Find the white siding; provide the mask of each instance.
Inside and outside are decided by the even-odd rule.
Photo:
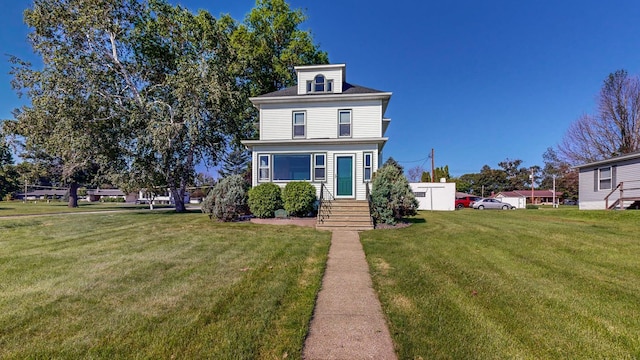
[[[612,189],[616,187],[620,182],[624,182],[623,188],[629,189],[624,191],[624,197],[635,197],[640,196],[640,190],[632,190],[632,188],[640,188],[640,159],[631,159],[629,160],[586,168],[580,169],[579,178],[579,208],[582,210],[605,209],[605,198],[612,190],[597,190],[597,171],[599,168],[612,166]],[[610,205],[619,198],[619,191],[615,191],[609,198]]]
[[[507,203],[514,206],[519,209],[525,209],[526,207],[526,198],[524,197],[506,197],[499,195],[495,197],[505,203]]]
[[[318,145],[266,146],[264,145],[254,146],[252,157],[252,182],[253,186],[258,186],[258,155],[263,154],[286,153],[326,153],[326,180],[325,185],[331,194],[335,195],[335,155],[355,155],[353,164],[354,168],[355,198],[359,200],[366,200],[366,187],[363,181],[363,152],[369,152],[373,153],[372,165],[374,173],[377,169],[378,159],[377,144],[364,145],[352,144],[350,145]],[[321,182],[310,182],[316,187],[318,196]],[[283,188],[287,182],[274,182]]]
[[[338,102],[316,103],[298,103],[294,105],[290,104],[265,104],[261,106],[260,115],[260,140],[285,140],[292,139],[292,116],[295,111],[306,111],[306,139],[315,139],[338,138],[338,110],[352,110],[352,138],[371,138],[382,137],[382,100],[369,100],[367,101],[356,101],[349,104]]]
[[[419,205],[417,209],[422,210],[447,211],[451,211],[455,210],[455,183],[410,183],[411,190],[415,193],[424,193],[425,197],[416,197]]]
[[[333,93],[342,93],[342,86],[344,79],[343,72],[344,74],[344,68],[334,68],[332,69],[322,69],[304,70],[298,71],[298,95],[306,94],[307,90],[306,85],[308,81],[313,81],[317,75],[323,75],[328,80],[333,80]]]

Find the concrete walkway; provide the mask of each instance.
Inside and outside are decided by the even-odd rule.
[[[303,358],[307,360],[334,359],[397,359],[387,325],[377,296],[372,287],[372,283],[363,249],[357,231],[333,231],[332,239],[326,269],[310,326],[310,331],[304,347]]]

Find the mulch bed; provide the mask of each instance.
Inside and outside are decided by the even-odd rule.
[[[303,218],[297,217],[291,217],[287,218],[250,218],[250,222],[258,224],[279,225],[292,225],[312,227],[316,227],[317,220],[314,216],[313,218],[307,217]],[[377,224],[375,229],[397,229],[407,227],[411,225],[411,222],[399,222],[394,225],[386,224]]]
[[[411,225],[411,223],[409,222],[399,222],[395,224],[394,225],[382,223],[383,224],[377,224],[375,228],[376,229],[397,229],[407,227]]]
[[[300,226],[315,227],[317,221],[316,217],[310,218],[289,217],[291,218],[267,218],[263,219],[259,218],[251,218],[250,222],[258,224],[279,225],[295,225]]]

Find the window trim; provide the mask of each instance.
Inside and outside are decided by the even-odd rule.
[[[323,74],[319,74],[314,77],[312,87],[313,88],[313,92],[322,93],[326,92],[326,88],[327,78]],[[322,81],[318,81],[321,77]],[[321,90],[318,90],[319,87],[321,87]]]
[[[313,172],[312,181],[315,182],[326,182],[327,180],[327,154],[325,153],[314,153],[312,157],[312,174]],[[324,169],[324,177],[322,178],[317,178],[316,175],[316,169],[318,169],[320,168]],[[316,162],[316,158],[320,156],[324,158],[324,161],[322,166],[318,166]]]
[[[363,182],[371,182],[373,173],[373,153],[371,152],[364,152],[363,155]],[[370,157],[369,165],[367,167],[367,157]],[[369,169],[369,175],[367,179],[367,176],[367,169]]]
[[[292,138],[295,139],[305,139],[307,134],[306,129],[307,122],[306,119],[306,111],[293,111],[292,114]],[[298,114],[302,114],[302,116],[303,124],[296,124],[296,115]],[[302,126],[303,130],[303,135],[300,135],[296,136],[296,127]]]
[[[271,180],[271,158],[270,154],[258,154],[258,171],[257,178],[258,182],[270,182]],[[267,171],[267,177],[265,178],[261,177],[261,170],[263,170],[264,169],[268,170]],[[263,157],[267,159],[267,165],[263,166],[261,161]]]
[[[598,189],[601,190],[611,190],[613,187],[613,170],[611,166],[607,166],[609,167],[604,167],[598,168]],[[609,177],[602,177],[602,171],[608,169],[609,173]],[[604,179],[604,181],[608,180],[609,182],[609,186],[608,188],[602,187],[602,183]]]
[[[311,80],[307,80],[306,85],[306,92],[311,94],[315,93],[319,94],[326,93],[333,93],[333,79],[329,79],[323,74],[316,74]],[[323,82],[319,82],[317,81],[319,77],[323,77]],[[322,90],[316,90],[318,86],[322,86]]]
[[[348,109],[340,109],[342,110],[338,110],[338,137],[341,138],[350,138],[352,137],[353,129],[353,114],[352,110]],[[341,125],[343,125],[343,123],[341,123],[341,114],[343,114],[344,113],[348,113],[349,115],[349,123],[348,121],[349,129],[349,135],[341,135]]]
[[[309,152],[275,152],[270,154],[272,163],[271,164],[271,171],[274,175],[271,175],[271,182],[278,183],[285,183],[297,181],[302,181],[311,182],[313,175],[312,170],[313,172],[313,153]],[[308,157],[308,168],[309,172],[308,175],[308,179],[275,179],[275,175],[276,171],[275,166],[275,156],[299,156],[301,155]]]

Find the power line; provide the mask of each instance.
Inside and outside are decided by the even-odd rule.
[[[403,161],[395,160],[399,163],[413,163],[420,162],[422,161],[423,163],[431,157],[429,156],[426,157],[418,160],[407,161]]]

